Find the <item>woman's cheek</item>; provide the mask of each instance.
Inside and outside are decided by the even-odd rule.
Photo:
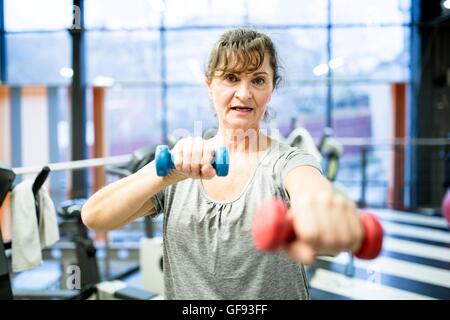
[[[257,102],[259,102],[259,106],[263,107],[261,108],[266,108],[267,104],[270,102],[272,93],[271,92],[269,93],[264,94],[266,95],[261,96],[260,100]]]

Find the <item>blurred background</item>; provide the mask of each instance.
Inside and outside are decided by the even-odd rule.
[[[215,127],[216,120],[203,83],[203,78],[208,56],[213,44],[224,31],[237,26],[254,27],[272,36],[281,58],[283,82],[269,104],[274,114],[267,126],[280,132],[283,140],[296,128],[306,128],[318,146],[327,131],[342,145],[338,170],[334,179],[360,207],[410,214],[439,221],[435,226],[444,236],[439,239],[444,245],[442,268],[446,272],[438,285],[441,298],[449,298],[450,243],[441,207],[449,180],[450,114],[450,42],[449,29],[450,1],[430,0],[228,0],[108,0],[0,0],[0,162],[16,171],[15,183],[34,177],[44,165],[98,158],[110,159],[112,164],[124,164],[137,149],[168,142],[169,136],[180,128],[194,133],[195,122],[201,121],[202,130]],[[103,165],[89,165],[75,169],[63,165],[64,169],[52,170],[46,183],[56,207],[68,199],[88,197],[105,184],[118,178]],[[139,220],[137,226],[131,225],[107,235],[91,235],[98,241],[138,243],[140,238],[149,235]],[[101,265],[100,277],[108,280],[137,261],[130,258],[130,249],[120,251],[125,268]],[[152,232],[161,232],[161,221],[152,221]],[[107,249],[96,252],[100,260],[109,254]]]

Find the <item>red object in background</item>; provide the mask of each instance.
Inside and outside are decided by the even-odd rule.
[[[450,226],[450,189],[448,189],[444,198],[443,197],[442,206],[442,214],[446,220],[449,226]]]
[[[405,144],[393,144],[392,171],[392,175],[389,184],[389,201],[388,206],[393,209],[402,211],[405,209],[404,200],[404,192],[405,170],[404,168],[405,164]],[[406,83],[391,83],[392,108],[393,128],[393,138],[404,140],[406,137],[406,120],[407,116],[406,109],[406,101],[407,87]]]
[[[287,217],[287,213],[288,209],[285,203],[279,198],[269,198],[264,200],[258,207],[253,218],[253,225],[252,234],[255,246],[260,250],[267,251],[276,250],[281,246],[295,239],[295,234],[292,220]],[[380,222],[372,215],[364,212],[359,215],[364,228],[364,239],[360,249],[354,256],[363,259],[374,259],[379,255],[382,246],[383,232]]]

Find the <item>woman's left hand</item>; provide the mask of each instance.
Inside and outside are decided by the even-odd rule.
[[[291,207],[288,214],[289,218],[293,220],[294,230],[297,238],[286,246],[289,256],[296,261],[306,264],[312,264],[318,255],[335,255],[342,251],[348,251],[357,252],[361,245],[363,240],[363,228],[358,215],[355,203],[333,190],[328,190],[315,194],[305,194],[291,201]]]

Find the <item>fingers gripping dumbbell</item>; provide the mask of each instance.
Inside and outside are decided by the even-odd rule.
[[[171,154],[167,145],[160,145],[156,147],[155,157],[155,161],[156,171],[158,176],[167,176],[170,170],[175,169],[175,167],[173,159],[173,155]],[[214,155],[214,159],[212,165],[216,172],[217,176],[227,176],[229,169],[229,160],[228,151],[226,147],[220,147],[215,150]]]
[[[271,198],[263,201],[257,209],[254,216],[252,234],[255,245],[259,250],[266,251],[270,251],[278,249],[282,245],[286,244],[295,239],[295,233],[292,220],[288,219],[287,214],[288,209],[284,202],[278,198]],[[383,232],[380,222],[373,215],[366,213],[361,213],[360,218],[363,225],[364,233],[364,239],[360,248],[357,253],[354,253],[356,257],[363,259],[374,259],[379,255],[382,246]]]

